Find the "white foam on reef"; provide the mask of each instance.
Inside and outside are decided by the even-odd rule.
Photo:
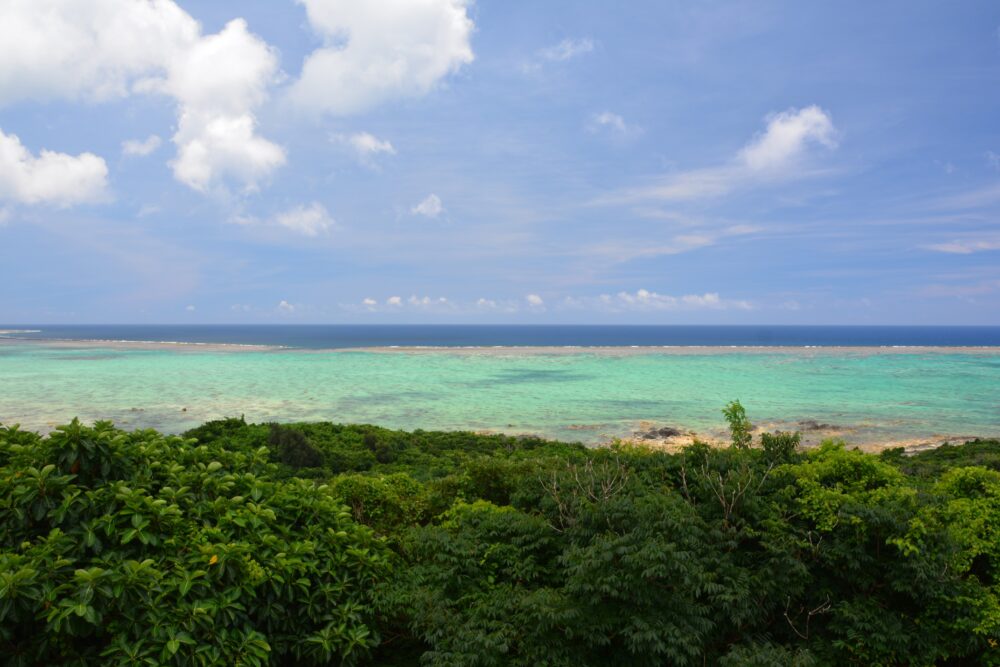
[[[41,330],[33,329],[0,329],[0,335],[11,335],[26,334],[41,333]]]
[[[79,347],[160,350],[170,349],[175,350],[222,351],[254,351],[287,350],[289,346],[277,345],[204,342],[192,341],[169,341],[118,339],[80,339],[58,338],[19,338],[12,336],[7,336],[6,341],[12,343],[28,343],[43,346],[68,348]],[[26,333],[24,330],[16,333]],[[6,333],[0,330],[0,334]]]

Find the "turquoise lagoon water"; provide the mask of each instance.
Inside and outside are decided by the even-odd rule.
[[[593,443],[632,433],[643,422],[676,426],[708,434],[722,432],[721,407],[732,398],[741,400],[756,423],[791,426],[803,419],[843,426],[846,439],[860,443],[946,436],[1000,436],[1000,355],[995,351],[777,348],[773,349],[591,350],[548,352],[536,350],[364,351],[250,350],[238,351],[82,346],[6,341],[0,347],[0,422],[45,431],[78,415],[82,420],[110,419],[127,428],[150,427],[176,433],[210,419],[244,414],[249,421],[333,420],[400,428],[488,430],[534,434]]]

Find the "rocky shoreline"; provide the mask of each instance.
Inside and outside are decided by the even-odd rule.
[[[758,442],[761,433],[777,431],[800,432],[803,447],[814,447],[827,440],[843,440],[849,447],[872,453],[900,447],[911,453],[937,448],[945,444],[961,444],[986,436],[945,434],[934,434],[924,437],[877,439],[866,436],[864,427],[832,424],[814,420],[802,420],[795,422],[772,422],[755,425],[753,431],[754,440]],[[640,422],[637,429],[628,437],[610,439],[606,444],[623,443],[669,452],[676,452],[698,441],[717,447],[729,446],[729,434],[723,430],[700,432],[652,422]]]

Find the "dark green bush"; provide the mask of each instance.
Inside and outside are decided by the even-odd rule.
[[[295,469],[319,467],[323,465],[324,461],[322,453],[310,443],[304,434],[292,428],[278,424],[271,424],[268,442],[269,446],[277,455],[279,461]]]

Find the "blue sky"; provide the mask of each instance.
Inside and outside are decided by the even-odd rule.
[[[0,321],[8,323],[101,322],[495,322],[1000,324],[1000,5],[994,2],[559,2],[432,0],[346,1],[3,0],[0,4]]]

